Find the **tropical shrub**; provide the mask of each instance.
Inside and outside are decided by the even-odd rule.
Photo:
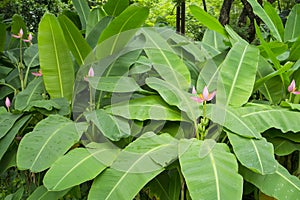
[[[0,153],[1,172],[7,172],[14,167],[29,175],[35,181],[30,189],[22,187],[6,198],[49,199],[69,198],[74,197],[80,199],[239,199],[256,194],[269,196],[279,199],[300,199],[299,167],[292,159],[298,162],[299,140],[300,123],[291,123],[299,117],[299,82],[298,31],[293,29],[300,19],[298,14],[299,6],[293,8],[284,27],[273,7],[266,3],[263,9],[255,0],[249,0],[255,12],[270,30],[270,35],[264,37],[257,25],[257,35],[261,44],[257,46],[249,44],[228,26],[224,27],[214,18],[195,5],[190,7],[192,14],[208,28],[200,42],[196,42],[175,33],[172,29],[155,27],[142,27],[149,13],[149,9],[121,0],[110,0],[102,7],[91,9],[85,1],[73,0],[78,16],[45,14],[39,24],[38,44],[28,45],[25,51],[33,47],[38,48],[31,56],[27,65],[23,53],[23,45],[33,41],[24,33],[25,27],[19,26],[14,33],[18,49],[15,70],[14,65],[6,65],[8,75],[14,72],[18,86],[14,87],[7,78],[3,81],[9,88],[15,88],[3,97],[5,107],[0,108]],[[38,55],[38,65],[30,66]]]

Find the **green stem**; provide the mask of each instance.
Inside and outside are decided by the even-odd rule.
[[[21,85],[21,91],[23,91],[25,87],[24,87],[23,72],[23,66],[22,59],[23,61],[22,52],[22,38],[20,38],[20,48],[19,46],[20,60],[18,66],[19,77]]]
[[[177,167],[178,172],[180,177],[181,189],[181,191],[180,200],[184,200],[185,198],[185,181],[180,169]]]

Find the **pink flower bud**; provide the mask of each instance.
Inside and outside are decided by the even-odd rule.
[[[10,108],[11,104],[11,102],[9,98],[7,97],[6,96],[5,104],[8,109]]]

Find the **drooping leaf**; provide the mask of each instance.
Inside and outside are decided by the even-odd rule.
[[[228,131],[227,130],[227,135],[229,138],[231,144],[232,144],[234,152],[241,164],[255,172],[263,175],[266,174],[270,174],[274,173],[277,169],[277,162],[274,157],[274,150],[272,144],[267,142],[266,139],[262,138],[258,140],[257,139],[245,138],[237,135]]]
[[[17,94],[15,101],[15,109],[20,111],[24,110],[28,107],[31,102],[39,100],[42,100],[43,98],[42,93],[43,95],[44,91],[43,79],[40,77],[31,81],[26,88],[26,89]]]
[[[97,90],[105,91],[109,92],[124,93],[129,92],[140,91],[142,90],[133,78],[124,76],[109,76],[107,77],[92,77],[88,78],[88,82],[90,83],[91,87]]]
[[[127,173],[113,169],[114,168],[108,168],[102,173],[97,177],[95,179],[92,185],[88,195],[88,200],[98,200],[100,195],[103,200],[129,199],[134,199],[135,195],[142,189],[144,185],[164,170],[162,169],[157,171],[141,173]]]
[[[229,148],[225,144],[217,143],[213,147],[208,153],[205,157],[199,158],[199,150],[203,144],[203,142],[198,140],[181,140],[179,144],[179,159],[182,172],[184,177],[192,199],[220,200],[223,199],[242,199],[242,187],[243,181],[242,177],[238,173],[238,167],[237,162],[233,154],[230,153]]]
[[[64,33],[64,36],[66,40],[68,46],[78,64],[80,65],[84,64],[84,60],[87,56],[92,50],[91,48],[78,29],[69,18],[64,15],[60,15],[58,18],[59,22]]]
[[[43,75],[43,78],[46,89],[50,95],[51,98],[59,98],[64,97],[69,100],[73,99],[72,98],[74,79],[74,70],[72,61],[63,33],[58,21],[54,15],[46,13],[43,17],[39,25],[38,38],[39,44],[38,42],[39,49],[40,63]]]
[[[19,114],[14,114],[7,112],[3,113],[1,113],[0,116],[0,139],[4,137],[9,131],[13,126],[16,121],[23,115]]]
[[[85,114],[86,118],[88,121],[92,121],[105,137],[106,137],[113,141],[117,141],[123,138],[129,137],[131,132],[130,129],[129,124],[127,119],[126,119],[111,115],[104,111],[104,110],[99,109],[94,111]]]
[[[44,170],[51,166],[57,159],[67,152],[69,148],[79,140],[83,132],[87,127],[87,123],[76,123],[66,118],[59,115],[51,115],[38,123],[35,127],[31,133],[26,134],[22,140],[21,140],[17,155],[17,162],[18,168],[22,170],[29,169],[33,172],[39,172]]]
[[[162,78],[171,83],[175,86],[184,90],[187,90],[190,86],[191,82],[190,73],[187,67],[179,56],[175,54],[175,53],[169,45],[155,30],[149,29],[143,29],[142,32],[146,38],[146,44],[147,48],[145,50],[146,54],[153,64],[153,68],[157,71]]]
[[[276,26],[271,18],[275,16],[269,16],[268,14],[260,5],[256,0],[246,0],[249,2],[253,9],[253,11],[257,16],[261,18],[261,19],[266,25],[270,30],[272,35],[279,41],[282,42],[282,38],[278,29],[277,30],[277,26],[280,27],[279,25]],[[268,12],[271,13],[269,6],[267,9],[269,9]],[[276,23],[278,21],[274,19]],[[273,12],[270,14],[274,14]]]
[[[25,116],[24,116],[16,122],[6,135],[0,139],[0,160],[1,160],[3,156],[6,152],[8,148],[19,131],[23,126],[29,119],[31,116],[32,115],[27,115]]]
[[[148,119],[157,120],[161,120],[180,121],[184,120],[183,117],[180,112],[176,109],[172,108],[168,105],[160,98],[156,96],[147,96],[142,98],[134,99],[116,104],[112,104],[112,105],[105,108],[106,111],[111,114],[123,117],[127,119],[134,119],[143,121]]]
[[[79,15],[82,27],[85,31],[86,27],[86,23],[87,24],[90,12],[90,9],[87,1],[85,0],[72,0],[74,6]]]
[[[251,183],[257,187],[264,193],[274,198],[282,200],[299,199],[300,195],[300,180],[296,177],[292,175],[290,175],[288,171],[282,166],[279,163],[276,171],[272,174],[261,175],[254,172],[245,168],[246,167],[241,167],[240,172],[243,175],[244,179]]]
[[[286,139],[282,137],[276,137],[274,138],[269,138],[268,141],[272,143],[274,147],[274,151],[276,155],[281,156],[285,156],[290,154],[294,152],[295,151],[300,150],[300,143],[297,143],[292,141],[288,139]]]
[[[300,5],[298,4],[296,4],[291,10],[286,22],[284,34],[284,40],[285,42],[288,41],[298,38],[300,35],[300,31],[298,28],[300,25]]]
[[[200,112],[199,105],[191,99],[191,95],[184,91],[174,85],[170,84],[170,83],[160,79],[152,77],[146,79],[146,84],[153,89],[157,91],[164,100],[170,105],[178,107],[178,108],[186,113],[192,121],[196,120],[200,115]]]
[[[103,6],[105,7],[103,7],[107,14],[113,16],[117,16],[121,14],[129,5],[129,1],[127,0],[108,0],[106,4]]]
[[[227,34],[224,28],[217,19],[212,16],[203,10],[199,7],[194,5],[192,5],[189,7],[191,12],[195,18],[206,26],[211,30],[213,30],[217,32],[226,37],[227,37]]]
[[[255,80],[258,63],[259,54],[259,50],[254,47],[244,43],[235,43],[227,55],[224,61],[221,65],[220,74],[220,80],[222,84],[218,84],[218,93],[217,97],[224,97],[226,102],[225,105],[240,106],[246,103],[251,95]]]
[[[43,180],[44,185],[47,189],[53,191],[60,191],[80,184],[86,181],[90,180],[94,178],[104,170],[107,166],[111,164],[116,157],[118,150],[108,146],[103,145],[102,148],[96,149],[82,148],[78,148],[73,150],[55,162],[47,172]]]
[[[35,189],[35,191],[26,199],[29,200],[45,200],[54,199],[58,199],[64,196],[70,189],[68,189],[61,191],[48,191],[46,187],[42,185]]]

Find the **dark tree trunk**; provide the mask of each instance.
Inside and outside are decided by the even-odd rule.
[[[176,30],[178,33],[185,34],[185,9],[186,11],[185,4],[185,0],[181,0],[183,1],[177,5],[176,10]]]
[[[204,11],[207,12],[206,0],[202,0],[203,6]]]
[[[229,23],[230,19],[230,12],[232,4],[234,0],[224,0],[222,6],[220,13],[219,20],[219,22],[223,25],[225,25]]]
[[[250,23],[248,29],[248,35],[246,39],[251,43],[255,38],[255,31],[254,20],[256,20],[257,24],[260,24],[260,20],[253,12],[253,10],[251,6],[248,2],[247,0],[241,0],[242,4],[243,2],[244,7],[240,16],[239,17],[238,26],[240,26],[241,27],[246,25],[247,17],[250,19]],[[261,6],[262,4],[262,0],[258,0],[258,2]]]

